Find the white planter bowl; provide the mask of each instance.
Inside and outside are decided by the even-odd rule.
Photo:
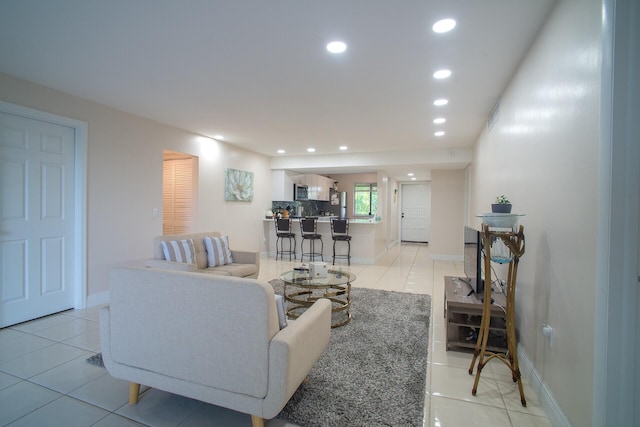
[[[475,216],[482,219],[483,224],[487,224],[489,227],[500,228],[506,228],[515,229],[517,226],[519,217],[524,216],[524,214],[504,213],[484,213]]]

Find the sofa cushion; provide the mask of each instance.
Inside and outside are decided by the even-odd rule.
[[[208,268],[197,270],[198,273],[203,273],[211,275],[226,276],[233,276],[228,272],[223,270],[218,267],[214,267],[212,268]]]
[[[229,247],[228,236],[217,237],[205,236],[204,238],[204,242],[207,253],[208,267],[214,267],[233,263],[233,259]]]
[[[196,264],[191,264],[185,263],[175,262],[164,260],[158,260],[153,259],[149,260],[145,260],[144,267],[152,268],[156,268],[172,270],[179,271],[193,272],[197,272],[197,268]]]
[[[162,246],[165,258],[168,261],[180,262],[181,263],[196,264],[196,254],[193,239],[184,239],[182,240],[177,240],[163,241]]]
[[[258,272],[258,267],[254,264],[226,264],[228,265],[218,266],[213,268],[209,268],[204,271],[211,271],[209,270],[218,271],[223,271],[227,273],[232,276],[239,277],[245,277],[253,275]]]

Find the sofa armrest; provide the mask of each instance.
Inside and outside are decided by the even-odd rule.
[[[145,267],[151,268],[155,268],[169,270],[179,271],[196,272],[197,270],[197,264],[184,263],[164,260],[150,259],[145,261]]]
[[[110,315],[110,306],[104,306],[99,311],[99,319],[100,347],[102,355],[103,363],[107,369],[112,369],[111,344]]]
[[[260,252],[239,251],[231,250],[232,256],[234,263],[245,264],[255,264],[259,269],[260,261]]]
[[[269,388],[263,407],[263,418],[272,418],[278,414],[308,374],[329,345],[331,326],[331,302],[327,299],[320,299],[305,311],[299,318],[292,322],[273,337],[269,349]]]

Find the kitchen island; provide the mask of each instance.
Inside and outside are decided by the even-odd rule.
[[[385,254],[385,231],[382,221],[373,219],[358,219],[349,219],[349,233],[352,237],[351,242],[351,262],[358,264],[373,264]],[[321,215],[318,219],[317,232],[322,236],[323,246],[323,257],[325,262],[332,264],[333,244],[330,221],[331,217]],[[263,219],[263,228],[264,238],[268,257],[276,258],[276,231],[273,219]],[[302,239],[299,218],[292,218],[292,231],[296,236],[296,259],[300,263],[301,255],[301,247]],[[343,242],[337,242],[336,249],[338,253],[346,253],[347,245]],[[348,260],[338,258],[335,265],[346,265]],[[316,250],[319,251],[319,243],[316,243]],[[308,252],[306,244],[304,251]],[[304,262],[308,262],[306,256]],[[289,243],[285,241],[285,246]]]

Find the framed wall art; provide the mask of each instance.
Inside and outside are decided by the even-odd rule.
[[[253,199],[254,176],[253,172],[244,171],[235,169],[227,168],[225,171],[225,201],[240,201],[251,202]]]

